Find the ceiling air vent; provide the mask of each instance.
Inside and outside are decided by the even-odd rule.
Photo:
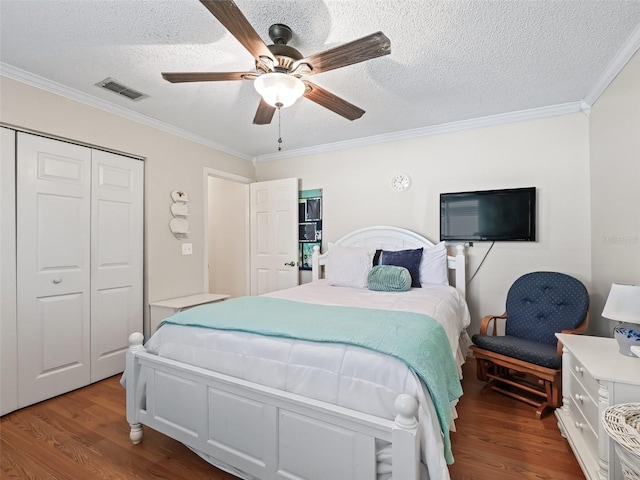
[[[123,85],[114,79],[112,78],[107,78],[95,84],[98,86],[106,89],[126,97],[132,100],[140,100],[149,96]]]

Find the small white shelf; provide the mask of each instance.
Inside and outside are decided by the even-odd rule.
[[[184,239],[188,237],[189,231],[189,224],[187,218],[189,216],[189,212],[187,204],[188,200],[188,195],[185,191],[179,190],[175,190],[171,192],[171,197],[173,202],[170,206],[170,210],[173,217],[169,223],[170,230],[177,239]]]
[[[185,191],[179,190],[175,190],[171,192],[171,197],[174,202],[180,202],[185,203],[189,201],[188,195]]]
[[[175,202],[171,204],[170,208],[171,212],[174,217],[188,217],[189,215],[188,210],[189,212],[188,207],[185,203],[179,202]]]

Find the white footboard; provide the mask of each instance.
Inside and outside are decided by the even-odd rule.
[[[392,442],[393,478],[400,480],[418,480],[420,456],[416,400],[408,395],[400,395],[395,403],[399,415],[392,421],[242,380],[147,353],[142,345],[143,337],[137,333],[130,336],[130,348],[127,354],[126,377],[127,420],[131,427],[131,438],[134,444],[142,440],[142,425],[146,425],[250,475],[265,480],[278,479],[297,480],[326,479],[359,480],[375,480],[377,471],[376,439]]]

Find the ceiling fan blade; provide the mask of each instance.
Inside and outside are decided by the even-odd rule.
[[[253,122],[253,124],[260,125],[270,124],[274,115],[276,108],[270,105],[261,98],[260,103],[256,112]]]
[[[162,77],[166,80],[172,83],[192,82],[215,81],[251,80],[255,79],[257,76],[255,72],[177,72],[175,73],[162,73]]]
[[[261,56],[267,56],[275,61],[275,58],[264,42],[237,6],[233,0],[199,0],[240,43],[257,59]]]
[[[311,74],[315,74],[350,65],[378,57],[386,55],[391,53],[391,49],[390,40],[381,32],[377,32],[372,34],[323,52],[315,54],[297,61],[293,64],[292,71],[300,64],[305,63],[311,65],[312,69]]]
[[[322,106],[350,120],[355,120],[361,117],[365,112],[365,111],[328,91],[308,81],[304,81],[307,88],[304,94],[305,97]]]

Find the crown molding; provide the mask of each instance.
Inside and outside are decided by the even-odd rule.
[[[201,136],[176,127],[101,99],[68,87],[40,76],[28,72],[0,61],[0,74],[47,91],[125,118],[151,127],[159,130],[240,158],[252,163],[253,157],[237,151]]]
[[[587,116],[592,106],[640,47],[640,26],[639,24],[591,89],[581,101],[495,115],[373,136],[356,139],[252,157],[206,138],[111,103],[17,68],[8,64],[0,62],[0,74],[4,75],[45,90],[146,125],[176,136],[186,139],[237,157],[255,164],[270,161],[356,148],[383,143],[406,140],[421,137],[530,120],[571,113],[584,112]]]
[[[568,103],[483,117],[420,128],[367,137],[283,152],[256,156],[253,162],[258,163],[270,161],[356,148],[383,143],[399,141],[422,137],[499,125],[548,117],[553,116],[580,112],[585,110],[581,101]]]
[[[583,101],[589,105],[592,106],[629,61],[633,55],[637,52],[640,47],[640,23],[632,33],[600,76],[589,92],[585,96]]]

